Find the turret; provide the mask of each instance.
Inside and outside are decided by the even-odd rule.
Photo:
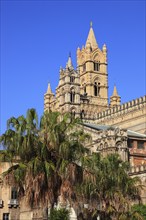
[[[53,93],[52,92],[50,83],[48,83],[47,94],[52,95]]]
[[[47,91],[44,96],[44,108],[45,112],[46,110],[50,111],[51,109],[51,104],[53,100],[54,96],[54,94],[52,92],[51,87],[49,82],[48,85]]]
[[[121,98],[118,94],[116,86],[114,86],[114,88],[112,96],[110,98],[110,106],[112,107],[119,106],[121,103]]]

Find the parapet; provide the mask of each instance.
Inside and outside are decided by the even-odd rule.
[[[129,112],[133,110],[140,109],[142,108],[144,103],[146,103],[146,96],[145,96],[138,98],[134,100],[127,102],[128,103],[123,103],[122,105],[111,108],[106,110],[102,112],[99,112],[96,117],[97,121],[99,119],[108,118],[112,116],[114,114],[119,113],[123,114]]]

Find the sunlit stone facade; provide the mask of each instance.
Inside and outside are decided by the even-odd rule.
[[[121,98],[118,94],[116,86],[114,86],[112,97],[108,97],[108,87],[107,56],[107,48],[105,44],[103,45],[102,49],[100,49],[96,40],[93,29],[91,24],[87,39],[85,45],[81,49],[77,47],[77,67],[78,68],[74,69],[70,55],[65,68],[60,68],[60,76],[58,85],[56,89],[56,94],[52,93],[50,84],[49,83],[47,91],[44,96],[44,110],[58,111],[62,113],[71,112],[75,117],[79,117],[88,123],[92,123],[108,125],[113,125],[128,129],[142,133],[146,133],[146,96],[135,99],[121,105]]]

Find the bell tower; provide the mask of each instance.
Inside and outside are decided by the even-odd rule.
[[[90,105],[90,112],[92,113],[101,111],[107,108],[108,106],[108,83],[107,62],[107,49],[105,44],[103,45],[102,50],[98,47],[92,26],[92,22],[90,25],[90,29],[88,35],[85,46],[82,47],[82,49],[78,48],[77,51],[77,63],[80,74],[80,93],[82,94],[86,94],[87,97],[89,101],[88,104],[88,110]]]
[[[71,55],[69,55],[66,65],[65,69],[61,68],[60,69],[60,77],[58,86],[56,89],[56,99],[58,104],[57,105],[57,110],[63,113],[68,112],[69,112],[75,116],[79,115],[80,99],[80,88],[79,79],[79,75],[75,69],[74,69],[71,58]]]

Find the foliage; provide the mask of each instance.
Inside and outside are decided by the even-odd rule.
[[[132,218],[132,214],[129,218],[131,201],[140,200],[140,181],[137,177],[132,178],[128,176],[129,164],[121,160],[118,154],[111,154],[106,157],[101,157],[100,153],[90,153],[89,149],[85,148],[85,145],[91,137],[85,133],[79,128],[79,119],[71,119],[69,114],[61,115],[57,112],[45,112],[38,123],[38,115],[35,109],[28,109],[26,116],[13,117],[8,120],[8,129],[0,138],[0,143],[6,148],[0,156],[0,161],[9,161],[12,165],[4,174],[5,178],[12,178],[15,186],[17,186],[19,193],[19,197],[25,196],[29,205],[33,207],[41,204],[46,207],[50,204],[53,209],[55,203],[61,198],[63,204],[69,203],[86,219],[92,216],[93,220],[99,214],[105,220],[114,217],[118,220]],[[88,204],[88,208],[84,209],[84,204]],[[60,215],[64,213],[62,209]]]
[[[72,120],[68,114],[62,116],[57,112],[45,112],[41,118],[40,123],[38,123],[38,117],[35,109],[28,109],[26,117],[20,116],[17,118],[13,117],[8,120],[8,130],[0,137],[0,141],[6,149],[1,157],[2,161],[9,161],[13,164],[8,171],[4,173],[6,177],[11,176],[19,191],[19,197],[23,196],[24,192],[28,203],[32,206],[37,205],[41,203],[47,206],[49,202],[53,206],[57,201],[60,193],[64,199],[76,199],[74,189],[74,185],[80,182],[75,178],[75,174],[79,173],[80,166],[76,164],[83,155],[89,151],[84,147],[84,143],[89,137],[89,135],[85,135],[80,129],[79,133],[75,127],[78,121],[77,119]]]
[[[118,219],[125,213],[129,212],[131,203],[131,201],[140,200],[140,186],[139,188],[140,181],[137,177],[130,178],[128,174],[129,167],[128,163],[121,160],[118,154],[110,154],[104,158],[99,155],[100,154],[93,153],[90,159],[84,161],[85,170],[84,171],[84,179],[83,183],[79,187],[82,194],[84,198],[85,203],[89,203],[89,210],[98,207],[98,211],[100,212],[104,219],[110,219],[110,216],[114,216]]]
[[[142,217],[143,215],[143,219],[146,220],[146,205],[142,204],[136,204],[132,206],[132,211],[135,212],[139,213]],[[134,219],[133,218],[133,220],[134,220]]]
[[[69,220],[69,211],[66,209],[65,208],[57,209],[53,208],[55,209],[51,209],[50,214],[49,220]]]

